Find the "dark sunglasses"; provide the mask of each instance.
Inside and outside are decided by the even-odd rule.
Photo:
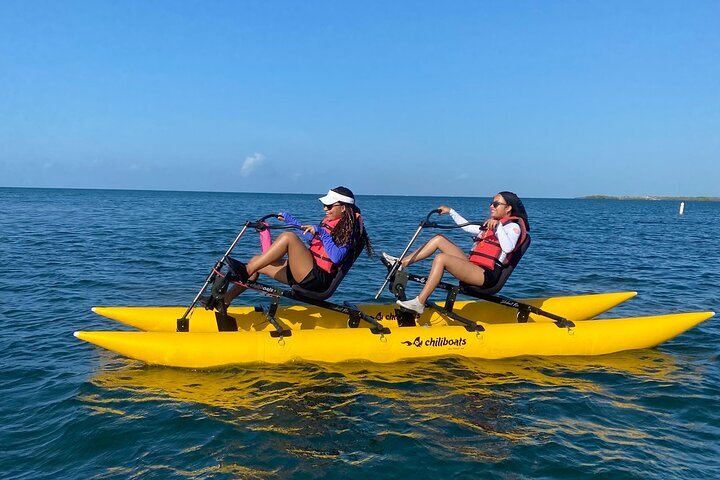
[[[337,206],[339,206],[342,204],[340,203],[333,203],[335,204],[327,205],[323,205],[323,209],[328,210],[330,210]]]
[[[505,203],[498,201],[493,201],[489,204],[492,206],[495,208],[496,208],[500,205],[504,205],[507,206],[507,203]]]

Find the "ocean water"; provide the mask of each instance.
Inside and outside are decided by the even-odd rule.
[[[213,262],[223,253],[245,220],[286,209],[307,222],[323,216],[315,195],[288,195],[2,188],[0,192],[0,381],[0,477],[18,479],[61,478],[472,478],[662,478],[703,479],[720,477],[720,323],[717,316],[658,348],[597,357],[522,358],[494,361],[447,358],[382,365],[367,363],[328,364],[244,365],[210,371],[149,367],[74,339],[72,331],[124,328],[89,312],[92,305],[186,305],[191,301]],[[678,202],[551,199],[526,199],[534,243],[502,293],[522,297],[633,290],[640,294],[604,316],[627,316],[720,309],[720,203],[688,202],[681,217]],[[400,253],[428,211],[445,203],[472,219],[486,218],[490,198],[358,197],[376,249]],[[335,299],[370,303],[385,274],[378,260],[361,258],[336,294]],[[242,259],[258,250],[258,240],[251,234],[237,248]],[[466,237],[453,231],[456,241],[470,245]],[[429,264],[418,264],[413,270],[425,273]]]

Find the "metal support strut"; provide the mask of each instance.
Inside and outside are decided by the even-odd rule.
[[[437,311],[441,314],[446,316],[458,322],[463,324],[468,331],[473,332],[480,332],[485,331],[485,328],[481,325],[454,312],[446,308],[440,306],[433,302],[429,302],[425,305]]]
[[[350,310],[348,324],[351,328],[355,328],[358,326],[361,319],[366,321],[375,327],[371,329],[371,333],[384,335],[390,333],[390,330],[373,317],[361,311],[356,305],[346,301],[344,304]]]
[[[273,297],[270,305],[267,309],[263,306],[258,307],[263,312],[270,323],[275,329],[276,331],[269,333],[273,337],[277,337],[281,338],[293,335],[291,330],[282,328],[275,316],[279,305],[279,297]]]

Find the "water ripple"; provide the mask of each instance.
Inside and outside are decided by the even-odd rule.
[[[308,221],[320,216],[316,196],[244,194],[0,189],[1,320],[5,334],[0,337],[0,380],[4,394],[0,412],[3,446],[0,467],[7,478],[300,478],[433,477],[572,478],[598,476],[618,478],[714,478],[720,470],[720,413],[719,327],[716,317],[657,349],[586,358],[522,358],[500,361],[447,358],[380,366],[371,363],[252,365],[206,371],[148,367],[74,340],[70,332],[80,329],[123,329],[88,311],[95,304],[186,304],[193,295],[215,259],[223,253],[244,220],[287,208]],[[626,316],[719,308],[718,226],[718,204],[688,202],[685,217],[678,217],[675,202],[628,202],[527,199],[533,225],[533,247],[506,288],[508,296],[539,296],[636,289],[641,294],[605,316]],[[360,203],[377,249],[400,252],[426,212],[442,203],[450,204],[468,217],[485,216],[486,198],[360,197]],[[336,299],[370,302],[385,272],[377,260],[362,257],[336,295]],[[208,217],[208,205],[231,205],[224,224]],[[257,250],[257,240],[251,236],[236,251],[244,259]],[[686,248],[678,250],[674,242],[679,227],[688,236]],[[467,237],[450,231],[451,238],[467,244]]]

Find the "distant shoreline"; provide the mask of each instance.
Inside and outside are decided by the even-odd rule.
[[[170,193],[227,194],[231,195],[240,194],[279,195],[301,195],[312,196],[321,195],[325,192],[284,192],[272,191],[268,192],[250,191],[219,191],[160,189],[117,188],[97,187],[58,187],[36,186],[18,186],[0,185],[0,190],[56,190],[89,191],[125,192]],[[522,197],[527,199],[582,200],[590,199],[607,200],[647,200],[682,201],[697,201],[720,202],[720,197],[708,196],[683,197],[679,196],[622,196],[600,195],[590,195],[575,197]],[[362,197],[386,197],[415,198],[482,198],[484,197],[442,194],[383,194],[373,193],[371,194],[358,194]]]
[[[684,201],[720,201],[720,197],[685,197],[663,196],[619,196],[597,195],[589,195],[591,196],[576,197],[580,199],[592,199],[615,200],[661,200]]]

